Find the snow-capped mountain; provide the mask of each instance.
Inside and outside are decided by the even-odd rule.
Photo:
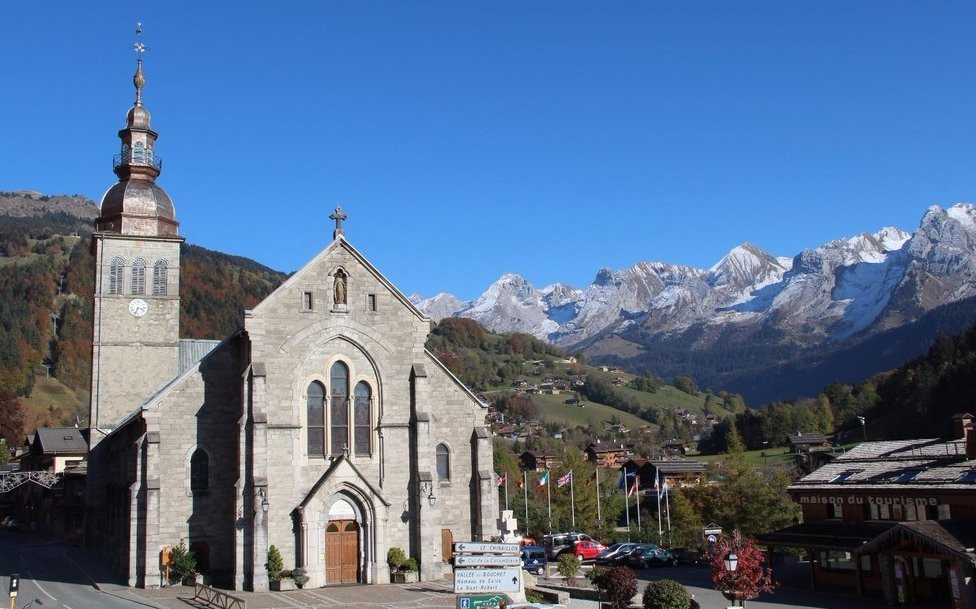
[[[593,355],[626,358],[645,352],[650,344],[681,339],[683,349],[702,350],[727,341],[770,341],[802,347],[834,342],[903,325],[940,306],[976,295],[976,206],[962,202],[947,209],[930,206],[913,234],[891,227],[835,241],[801,252],[792,258],[775,257],[749,242],[736,247],[709,269],[655,262],[641,262],[623,270],[601,269],[590,286],[580,289],[558,283],[538,290],[517,274],[506,273],[473,302],[461,302],[443,293],[429,300],[414,300],[422,310],[435,319],[451,315],[473,318],[494,331],[529,333],[568,348],[584,349]]]

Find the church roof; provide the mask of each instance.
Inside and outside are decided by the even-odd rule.
[[[346,240],[342,234],[338,234],[333,241],[290,277],[260,303],[249,312],[253,315],[260,312],[266,303],[270,302],[276,294],[289,290],[294,283],[298,282],[306,270],[318,263],[336,249],[341,247],[345,249],[366,269],[378,280],[412,313],[420,320],[429,321],[429,318],[425,315],[382,274],[368,259]]]

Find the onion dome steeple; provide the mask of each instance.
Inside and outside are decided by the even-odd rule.
[[[136,30],[139,40],[133,45],[137,55],[136,71],[133,77],[136,95],[133,107],[127,112],[126,127],[118,132],[122,145],[120,153],[114,157],[114,170],[120,181],[110,188],[102,198],[100,215],[96,221],[96,230],[142,236],[176,236],[178,226],[172,201],[166,192],[154,182],[161,172],[162,162],[155,152],[155,145],[158,134],[150,128],[150,115],[142,101],[142,92],[146,82],[143,70],[142,54],[145,49],[141,39],[142,28],[140,23]]]

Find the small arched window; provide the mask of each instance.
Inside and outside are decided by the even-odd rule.
[[[145,146],[143,142],[138,142],[138,141],[133,144],[132,162],[135,163],[145,163]]]
[[[157,260],[153,266],[153,274],[152,295],[167,295],[167,264],[165,260]]]
[[[191,457],[190,468],[190,487],[192,493],[205,492],[209,489],[209,456],[205,450],[199,448],[194,451]]]
[[[349,370],[347,365],[341,361],[333,364],[330,376],[330,389],[331,455],[340,455],[349,446]]]
[[[450,452],[448,448],[445,444],[442,443],[437,445],[436,450],[436,463],[437,475],[439,480],[450,480]]]
[[[133,261],[131,272],[132,281],[131,282],[131,293],[135,295],[140,295],[145,294],[145,283],[146,261],[140,258],[138,258]]]
[[[325,455],[325,425],[324,412],[325,388],[319,381],[312,381],[307,390],[307,455],[321,457]]]
[[[109,275],[109,294],[123,294],[124,270],[125,262],[123,258],[119,257],[113,257],[110,262]]]
[[[355,386],[354,403],[354,443],[356,455],[371,455],[371,388],[368,383],[361,381]]]

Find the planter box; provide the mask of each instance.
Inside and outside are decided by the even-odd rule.
[[[391,583],[414,583],[418,581],[418,573],[415,571],[409,571],[407,572],[395,572],[391,573]]]
[[[293,579],[289,578],[285,578],[285,579],[270,581],[269,584],[271,591],[282,591],[295,590],[296,588],[295,584]]]
[[[194,574],[183,578],[181,583],[185,586],[194,586],[200,582],[200,574]]]

